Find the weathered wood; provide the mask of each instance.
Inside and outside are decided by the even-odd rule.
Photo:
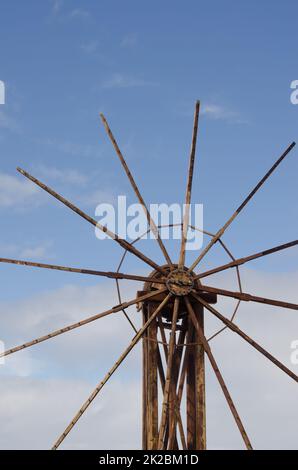
[[[158,345],[156,341],[157,339],[157,319],[155,319],[148,329],[148,338],[149,338],[155,341],[148,341],[147,374],[147,449],[152,450],[157,448],[158,430],[158,393],[157,370],[157,351]],[[148,303],[147,307],[148,315],[150,317],[154,308],[153,304]]]
[[[21,265],[31,267],[41,268],[81,274],[93,275],[98,276],[105,277],[113,279],[121,279],[132,280],[151,283],[162,284],[166,283],[165,279],[158,278],[154,280],[150,277],[143,276],[118,272],[102,271],[88,269],[82,268],[77,268],[64,266],[33,262],[24,260],[19,260],[7,258],[0,258],[0,263],[6,263],[10,264]]]
[[[177,395],[177,384],[179,376],[181,364],[181,360],[183,351],[182,347],[185,341],[187,329],[186,328],[187,321],[184,319],[182,323],[182,327],[178,337],[173,359],[173,376],[171,382],[171,392],[169,406],[169,436],[167,449],[172,450],[177,449],[177,435],[176,426],[178,423],[178,427],[183,449],[187,449],[186,439],[183,424],[181,419],[179,419],[180,407],[181,400]]]
[[[37,179],[21,168],[16,168],[20,173],[36,184],[76,213],[100,230],[105,233],[111,238],[117,242],[121,247],[127,250],[152,267],[159,272],[163,272],[159,265],[157,264],[138,250],[131,244],[117,235],[81,210],[65,198],[60,195],[48,186],[43,183]]]
[[[298,304],[291,303],[262,297],[257,296],[242,292],[235,292],[210,286],[205,286],[201,285],[203,286],[197,287],[197,291],[201,292],[205,292],[205,291],[219,295],[235,298],[244,301],[251,301],[268,305],[281,307],[289,309],[298,310]]]
[[[204,299],[205,300],[209,303],[214,304],[217,302],[217,295],[214,293],[202,292],[204,293],[200,293]],[[160,290],[159,292],[157,291],[156,295],[152,300],[152,302],[159,303],[165,298],[165,291]],[[141,296],[146,294],[149,291],[143,290],[142,291],[138,291],[136,294]],[[173,305],[173,300],[169,300],[169,307],[167,306],[168,309],[172,311]],[[190,302],[193,303],[197,303],[192,299],[194,298],[190,298]]]
[[[248,450],[251,450],[252,448],[251,444],[242,422],[229,392],[213,355],[210,347],[206,339],[199,323],[193,310],[192,306],[187,297],[185,297],[185,302],[192,322],[202,343],[202,344],[221,387],[224,395],[226,399],[228,405],[234,418],[243,440]]]
[[[221,314],[214,308],[206,302],[203,298],[196,294],[192,294],[202,305],[212,313],[219,319],[232,331],[236,333],[240,336],[268,359],[279,368],[295,381],[298,382],[298,376],[295,374],[267,351],[255,341],[246,334],[236,325]]]
[[[167,262],[166,266],[160,266],[140,251],[135,246],[142,236],[130,243],[124,240],[81,210],[69,201],[21,168],[16,169],[23,175],[95,227],[113,239],[125,250],[117,272],[109,271],[101,271],[6,258],[0,258],[0,263],[6,263],[83,274],[100,276],[115,279],[117,283],[119,304],[110,309],[10,349],[0,355],[2,357],[32,346],[116,312],[122,311],[127,317],[136,334],[119,358],[88,398],[65,430],[54,444],[53,449],[57,449],[107,382],[137,343],[143,338],[143,432],[142,445],[145,450],[178,450],[181,441],[182,449],[206,450],[205,354],[206,353],[247,449],[252,449],[251,444],[209,345],[208,341],[226,328],[236,333],[298,383],[298,377],[239,328],[233,321],[241,301],[249,301],[291,309],[298,310],[297,304],[252,295],[242,291],[239,266],[258,258],[298,245],[298,239],[236,260],[221,239],[227,229],[248,203],[294,147],[295,141],[290,145],[248,195],[228,220],[215,234],[193,227],[212,238],[188,270],[184,265],[189,219],[199,115],[200,103],[196,102],[185,201],[185,211],[182,224],[170,224],[169,226],[179,225],[182,229],[182,236],[178,264],[173,264],[159,233],[159,228],[155,224],[108,124],[105,117],[101,115],[106,130],[135,193],[144,210],[150,227],[146,233],[153,232]],[[205,277],[235,267],[240,293],[214,287],[202,285],[199,280]],[[232,261],[196,275],[192,272],[216,242],[222,246]],[[131,253],[156,270],[149,277],[118,272],[128,252]],[[144,291],[138,293],[138,298],[122,303],[118,279],[124,279],[145,282]],[[225,317],[212,306],[217,300],[217,294],[239,299],[230,320]],[[218,331],[207,341],[204,332],[204,307],[224,323],[224,328]],[[138,332],[124,309],[135,304],[143,310],[143,325]],[[180,407],[184,396],[186,396],[186,417],[182,420]],[[160,356],[163,347],[165,359]],[[176,334],[179,329],[178,341],[176,345]],[[165,330],[171,329],[170,336]],[[161,402],[161,415],[159,416]]]
[[[164,349],[164,354],[166,362],[168,361],[168,346],[166,337],[165,332],[164,325],[162,321],[161,317],[160,315],[157,319],[159,330],[161,336],[163,351]]]
[[[272,248],[244,257],[238,259],[234,259],[233,261],[217,267],[196,275],[194,279],[200,279],[228,269],[242,265],[252,260],[254,260],[283,250],[298,245],[298,240],[294,240],[285,244],[279,245]]]
[[[70,423],[65,430],[57,440],[51,449],[55,450],[59,447],[65,438],[69,433],[78,421],[94,399],[98,394],[110,378],[127,356],[134,347],[142,337],[145,332],[150,325],[154,323],[157,316],[162,309],[166,304],[170,298],[172,294],[168,294],[168,295],[164,300],[154,311],[143,326],[135,336],[129,345],[103,379],[97,386]]]
[[[122,153],[112,132],[104,115],[101,112],[100,116],[101,118],[107,133],[110,139],[118,157],[125,172],[137,197],[145,213],[148,223],[168,264],[172,269],[173,265],[172,262],[167,251],[163,242],[160,236],[159,231],[149,211],[143,198],[133,177],[124,158]]]
[[[173,360],[175,349],[175,343],[176,325],[178,317],[179,305],[179,298],[175,298],[172,324],[171,335],[169,345],[167,365],[167,370],[166,379],[163,402],[161,416],[161,421],[159,429],[158,440],[158,449],[164,449],[164,437],[167,421],[169,414],[169,403],[171,387],[172,372]]]
[[[143,363],[142,378],[143,382],[142,387],[142,447],[144,450],[147,449],[148,438],[147,427],[147,414],[148,404],[147,400],[148,380],[148,330],[146,330],[143,335],[142,347],[143,359]],[[143,318],[143,325],[145,325],[148,319],[148,313],[146,308],[142,308]]]
[[[192,188],[193,174],[195,159],[196,149],[197,135],[199,115],[200,106],[200,102],[198,100],[195,106],[194,119],[192,139],[191,146],[190,156],[189,161],[188,176],[185,199],[185,211],[183,219],[181,238],[181,244],[179,260],[179,268],[184,267],[185,259],[185,250],[187,241],[187,237],[189,222],[189,215],[191,199],[191,192]]]
[[[0,357],[3,357],[24,349],[35,345],[47,340],[51,339],[59,335],[80,327],[87,324],[111,314],[119,312],[126,308],[130,306],[146,300],[155,296],[158,291],[151,291],[130,301],[121,304],[103,312],[62,328],[28,342],[5,351],[0,354]],[[166,287],[160,290],[166,291]]]
[[[196,361],[195,346],[189,346],[187,371],[186,376],[186,401],[187,423],[187,448],[190,450],[194,450],[196,447],[196,380],[195,359]],[[189,323],[187,335],[187,342],[191,343],[195,341],[194,327],[190,321]]]
[[[195,386],[196,394],[196,436],[195,449],[200,450],[205,450],[207,446],[206,441],[206,414],[205,381],[205,354],[203,345],[197,332],[195,330],[195,341],[200,344],[195,345],[195,378],[196,382]],[[202,332],[204,332],[204,316],[203,307],[199,304],[195,304],[194,310],[199,325]]]

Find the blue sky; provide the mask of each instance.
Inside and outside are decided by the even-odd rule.
[[[202,104],[193,190],[193,202],[203,203],[205,228],[214,232],[223,224],[252,188],[289,144],[298,138],[298,107],[290,103],[290,83],[298,77],[296,55],[298,6],[296,1],[272,2],[268,0],[244,2],[228,1],[163,1],[139,2],[47,0],[0,2],[0,78],[6,85],[6,104],[0,106],[0,201],[1,223],[0,248],[1,256],[105,270],[114,269],[122,252],[114,241],[97,241],[93,227],[49,196],[27,184],[15,169],[21,166],[54,188],[93,216],[97,203],[114,201],[118,194],[127,194],[131,203],[136,201],[99,119],[99,113],[104,112],[147,203],[183,202],[195,100],[200,99]],[[225,239],[237,257],[295,239],[297,231],[297,186],[298,152],[295,148],[226,233]],[[88,277],[2,265],[0,269],[1,297],[4,302],[18,301],[59,289],[68,284],[88,288],[106,282]],[[262,273],[295,273],[297,269],[297,251],[294,247],[290,253],[282,253],[255,263],[254,267]],[[147,267],[131,257],[125,268],[130,272],[147,272]],[[153,241],[143,242],[140,246],[160,262],[161,256]],[[216,251],[210,255],[210,263],[217,264],[222,258]],[[171,254],[175,254],[178,245],[170,243]]]

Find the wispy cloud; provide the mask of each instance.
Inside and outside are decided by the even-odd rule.
[[[16,258],[21,259],[40,260],[51,259],[55,256],[53,256],[52,248],[53,242],[49,241],[45,241],[38,244],[28,244],[26,241],[24,244],[4,243],[0,243],[0,251],[3,256]]]
[[[79,156],[83,158],[95,157],[99,157],[101,155],[100,148],[101,147],[88,144],[83,144],[70,141],[64,141],[58,140],[54,138],[43,139],[37,140],[40,144],[45,145],[52,147],[58,151],[67,154],[74,156]]]
[[[7,357],[4,365],[0,367],[1,383],[0,415],[2,420],[11,424],[0,428],[1,448],[47,448],[62,430],[126,346],[133,334],[123,315],[119,313],[104,318],[42,344]],[[244,422],[253,437],[255,449],[276,448],[276,438],[279,448],[297,449],[297,428],[296,383],[283,376],[282,372],[235,334],[226,332],[212,342],[213,353],[220,358],[232,390],[240,407]],[[141,382],[140,378],[141,350],[137,347],[127,358],[124,365],[95,399],[78,426],[80,432],[72,432],[65,441],[64,448],[127,448],[137,448],[140,444],[139,436],[141,424]],[[115,292],[110,283],[104,282],[90,287],[66,286],[61,289],[36,295],[23,301],[0,302],[2,339],[11,347],[103,310],[115,303]],[[252,307],[249,302],[242,304],[236,323],[297,374],[297,367],[290,363],[290,344],[297,331],[297,320],[290,311],[284,310],[282,319],[276,312],[276,308],[256,304]],[[243,447],[232,418],[219,390],[215,377],[207,370],[209,386],[208,390],[210,402],[208,423],[210,448],[238,449]],[[297,273],[283,278],[252,271],[245,274],[245,282],[249,283],[251,291],[277,298],[279,293],[288,300],[296,299]],[[109,423],[103,432],[97,433],[99,420]],[[134,307],[130,309],[132,318],[139,325],[140,319]],[[135,296],[134,286],[125,292],[127,299]],[[206,330],[210,329],[209,321],[213,317],[206,315]],[[275,431],[276,419],[280,423],[278,437]],[[225,305],[220,298],[218,310],[222,311]],[[93,362],[94,351],[102,360]],[[24,424],[29,431],[24,435]],[[122,406],[124,399],[127,406]]]
[[[32,183],[26,180],[22,180],[21,177],[17,177],[9,175],[10,174],[0,173],[0,208],[23,208],[31,204],[34,205],[39,201],[39,192],[37,187]]]
[[[52,10],[54,14],[58,14],[61,10],[64,2],[62,1],[64,0],[53,0],[52,5]]]
[[[123,37],[120,43],[120,46],[123,48],[130,48],[134,47],[137,43],[137,37],[136,33],[129,33]]]
[[[82,43],[80,47],[83,52],[90,55],[94,54],[98,52],[99,44],[97,40],[93,40],[91,41]]]
[[[202,115],[205,115],[211,119],[217,120],[221,120],[230,121],[237,123],[242,123],[246,122],[241,116],[239,112],[232,110],[220,105],[210,103],[210,104],[207,103],[202,105],[201,111]]]
[[[117,201],[117,196],[110,191],[108,190],[95,190],[87,194],[81,195],[80,200],[81,203],[87,206],[90,206],[95,207],[99,204],[102,203],[115,204]]]
[[[49,259],[53,258],[53,254],[51,250],[53,243],[49,241],[46,241],[37,245],[25,243],[20,245],[12,243],[0,243],[0,247],[1,255],[20,259],[42,260]]]
[[[81,8],[77,8],[75,9],[74,9],[70,12],[69,17],[75,19],[85,20],[90,18],[90,14],[89,11],[86,10]]]
[[[14,132],[19,130],[19,127],[15,119],[12,117],[6,112],[2,110],[0,110],[0,129],[6,129],[4,130],[14,131]]]
[[[139,78],[131,76],[127,76],[119,73],[116,73],[106,80],[102,82],[102,88],[110,89],[119,88],[130,88],[141,87],[156,86],[157,84],[156,82],[148,81],[141,78]]]
[[[75,185],[82,186],[86,184],[88,180],[88,177],[80,172],[74,169],[59,169],[55,167],[50,167],[42,165],[38,165],[37,170],[39,174],[43,177],[61,182],[68,183]]]
[[[50,252],[52,246],[52,242],[43,242],[45,243],[41,244],[24,248],[20,251],[20,257],[25,258],[27,258],[33,260],[50,259],[53,257],[51,253]]]
[[[84,20],[82,21],[89,20],[91,17],[90,12],[87,10],[83,8],[74,8],[70,10],[70,9],[66,7],[65,2],[64,0],[52,0],[52,8],[51,10],[53,15],[58,19],[58,18],[64,20]]]

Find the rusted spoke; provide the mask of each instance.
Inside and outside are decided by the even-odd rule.
[[[158,442],[158,449],[164,449],[164,435],[166,427],[167,419],[169,411],[169,403],[172,373],[173,360],[175,349],[175,345],[176,325],[178,316],[179,306],[179,298],[176,297],[175,299],[172,320],[172,326],[168,352],[167,369],[163,403],[162,407],[161,420],[159,431]]]
[[[210,241],[207,246],[203,249],[201,253],[193,263],[190,268],[190,270],[194,270],[194,269],[203,258],[207,254],[211,248],[219,239],[223,235],[226,230],[243,209],[265,182],[289,153],[294,147],[296,145],[293,141],[289,146],[274,164],[265,175],[258,183],[232,215],[228,221],[224,225],[214,236]]]
[[[256,296],[247,293],[241,292],[234,292],[227,290],[203,285],[199,285],[201,286],[197,286],[197,290],[206,292],[215,293],[220,295],[234,298],[238,299],[242,301],[251,301],[268,305],[276,306],[285,308],[289,309],[298,310],[298,304],[291,303],[272,299]]]
[[[195,159],[196,147],[197,137],[198,123],[200,106],[200,102],[197,100],[195,108],[193,130],[191,148],[189,161],[188,178],[185,199],[185,211],[183,220],[182,231],[182,235],[180,252],[179,261],[179,267],[182,268],[185,262],[185,252],[187,240],[187,236],[189,223],[189,214],[191,199],[192,184],[193,178],[193,174]]]
[[[240,336],[268,359],[279,368],[295,381],[298,382],[298,376],[295,374],[267,351],[246,334],[237,326],[232,322],[225,317],[213,307],[209,304],[200,296],[192,293],[193,297],[196,299],[205,307],[219,319],[232,331],[236,333]]]
[[[55,450],[58,448],[69,433],[95,398],[117,369],[141,338],[155,318],[168,302],[171,296],[170,292],[163,301],[159,305],[151,316],[145,324],[139,331],[133,339],[129,345],[121,355],[117,361],[109,371],[101,382],[97,386],[70,423],[65,430],[57,440],[51,449]]]
[[[0,263],[4,263],[20,265],[32,267],[43,268],[53,270],[57,270],[67,272],[71,272],[81,274],[85,274],[105,277],[115,279],[122,279],[139,281],[153,283],[161,284],[165,284],[167,280],[159,279],[161,278],[153,279],[149,277],[123,273],[119,272],[110,272],[79,268],[69,267],[58,265],[47,264],[28,261],[23,260],[19,260],[4,258],[0,258]]]
[[[138,250],[131,244],[117,235],[88,215],[66,199],[53,190],[21,168],[16,168],[20,173],[36,184],[41,188],[50,194],[73,211],[79,215],[100,230],[105,233],[111,238],[115,240],[121,247],[127,250],[152,267],[160,272],[163,272],[162,268],[161,268],[153,261]]]
[[[173,265],[168,253],[162,240],[160,236],[159,231],[147,207],[143,198],[133,177],[124,158],[122,153],[112,132],[104,115],[101,112],[100,116],[101,118],[107,133],[118,156],[122,166],[140,203],[142,206],[146,216],[148,224],[150,227],[155,237],[166,260],[169,266],[173,269]]]
[[[176,346],[177,350],[175,351],[173,361],[175,361],[175,375],[171,381],[171,388],[173,388],[173,393],[175,399],[171,403],[171,408],[174,407],[174,414],[171,419],[169,423],[169,432],[168,445],[167,447],[169,450],[174,449],[174,445],[176,438],[176,425],[178,425],[179,432],[183,449],[187,449],[186,439],[182,421],[181,419],[180,412],[181,396],[176,395],[176,391],[180,368],[183,351],[182,347],[185,343],[186,330],[183,328],[180,332]],[[186,322],[183,319],[182,326],[185,327]],[[173,362],[172,369],[173,371],[174,364]]]
[[[155,295],[166,291],[168,289],[163,288],[138,297],[130,301],[123,303],[108,310],[85,319],[63,328],[57,330],[28,342],[5,351],[0,354],[0,357],[7,356],[16,352],[35,345],[72,330],[94,321],[98,319],[117,312],[122,311],[122,309],[146,300],[155,296]]]
[[[199,338],[208,357],[222,390],[236,423],[247,449],[251,451],[252,447],[249,439],[233,401],[227,388],[225,383],[209,345],[205,337],[202,329],[197,319],[190,302],[188,298],[189,297],[185,297],[185,301],[189,315],[194,326],[197,332]]]
[[[220,272],[224,270],[242,265],[250,261],[270,254],[275,253],[282,250],[298,245],[298,240],[294,240],[285,244],[279,245],[272,248],[242,258],[236,259],[233,261],[204,272],[199,274],[195,276],[196,279],[200,279],[216,273]]]

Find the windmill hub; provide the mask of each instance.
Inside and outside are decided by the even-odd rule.
[[[191,292],[194,287],[194,279],[192,273],[184,268],[179,268],[170,272],[167,279],[166,284],[169,290],[173,295],[178,296],[183,296],[187,295]]]

